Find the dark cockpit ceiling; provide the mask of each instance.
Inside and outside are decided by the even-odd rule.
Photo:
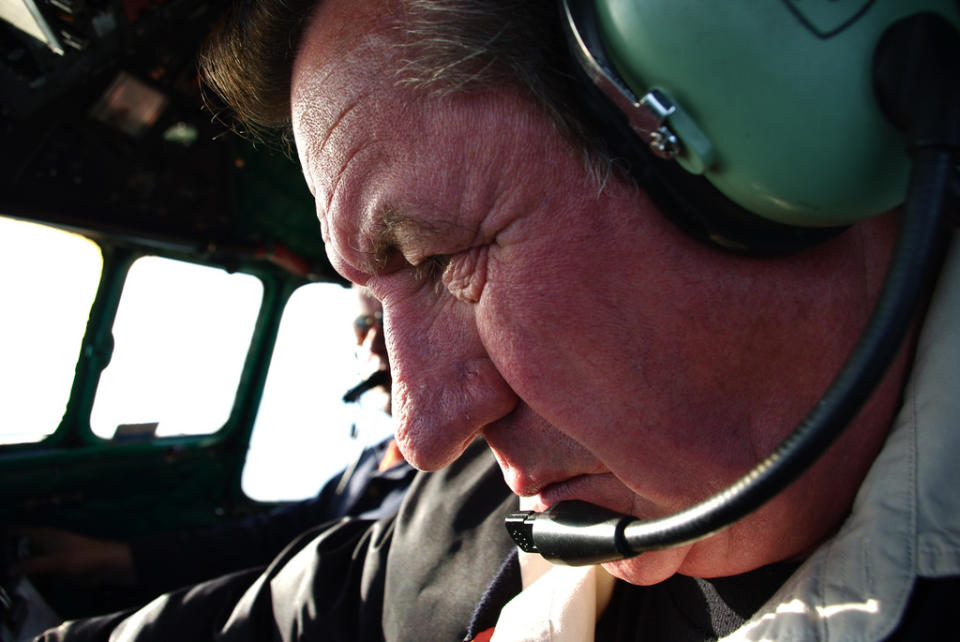
[[[195,52],[208,28],[228,2],[216,0],[8,0],[0,15],[0,127],[0,215],[47,221],[83,231],[225,260],[264,257],[312,279],[337,280],[325,257],[311,199],[294,160],[273,145],[254,144],[233,134],[203,106],[196,73]]]

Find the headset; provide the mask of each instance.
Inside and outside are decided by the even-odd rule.
[[[895,356],[921,299],[922,286],[934,271],[943,234],[943,212],[957,204],[960,192],[960,0],[861,0],[841,3],[824,0],[728,0],[708,5],[697,0],[559,0],[576,78],[614,153],[625,158],[635,179],[675,223],[697,238],[725,250],[754,255],[793,253],[834,237],[852,224],[903,205],[901,230],[881,296],[857,345],[823,397],[775,451],[727,489],[677,514],[653,520],[641,520],[578,501],[560,502],[542,513],[518,512],[506,517],[507,530],[521,549],[569,565],[595,564],[698,541],[738,521],[779,493],[815,462],[859,411]]]

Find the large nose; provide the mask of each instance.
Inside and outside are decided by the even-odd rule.
[[[491,361],[478,336],[472,305],[455,299],[442,302],[433,301],[426,310],[410,301],[385,309],[386,334],[394,383],[394,416],[397,421],[397,440],[407,460],[419,469],[436,470],[455,460],[484,427],[511,412],[518,400]]]

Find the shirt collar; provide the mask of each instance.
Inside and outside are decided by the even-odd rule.
[[[960,574],[960,494],[956,493],[958,477],[955,457],[960,451],[960,435],[955,418],[960,416],[960,397],[955,386],[960,379],[960,248],[954,238],[918,342],[914,366],[905,391],[904,402],[882,450],[861,486],[850,516],[835,536],[822,545],[746,625],[727,639],[805,639],[880,640],[889,635],[901,620],[916,577],[938,577]]]

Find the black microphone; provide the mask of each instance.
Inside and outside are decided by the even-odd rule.
[[[347,403],[355,402],[366,392],[374,387],[390,385],[391,377],[389,370],[377,370],[364,380],[350,389],[343,395],[342,400]]]
[[[582,501],[566,501],[555,504],[542,513],[523,511],[510,514],[506,519],[506,528],[518,547],[524,552],[536,553],[553,562],[574,566],[596,564],[637,555],[627,544],[624,534],[624,527],[637,518],[617,513]]]

